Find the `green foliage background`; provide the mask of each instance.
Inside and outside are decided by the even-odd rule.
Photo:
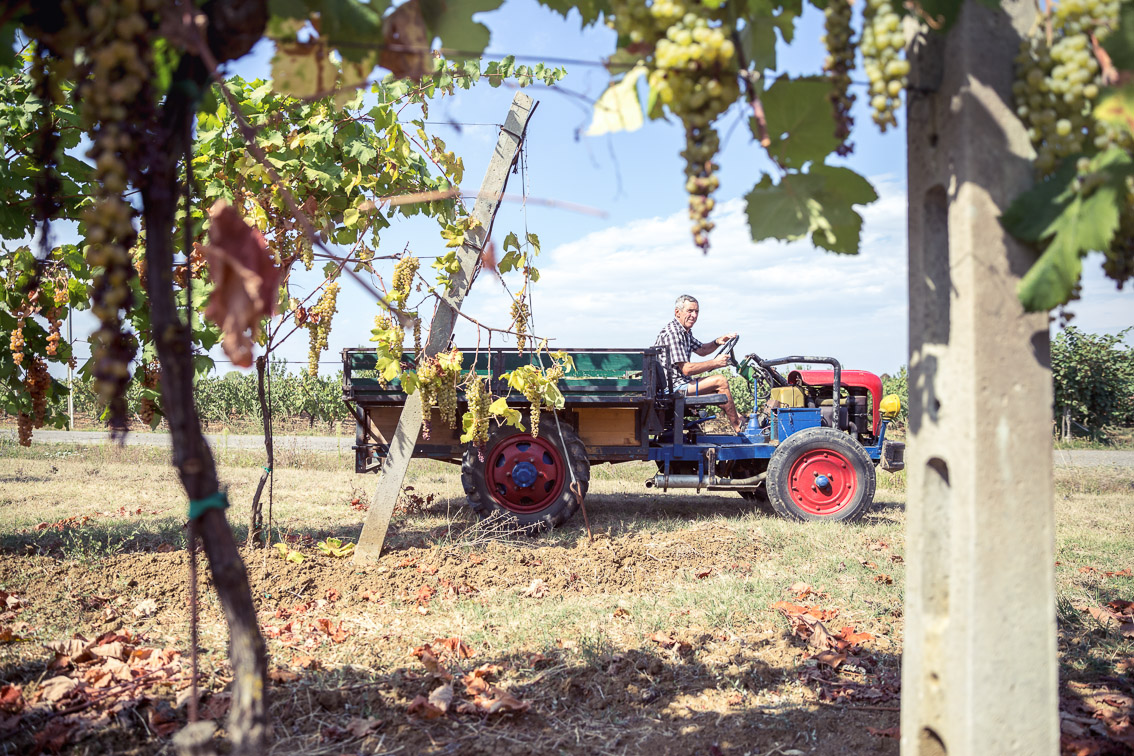
[[[1107,427],[1134,425],[1134,348],[1123,342],[1132,327],[1114,334],[1088,334],[1070,325],[1058,333],[1052,342],[1052,367],[1054,387],[1054,412],[1057,426],[1065,410],[1070,410],[1071,419],[1096,440],[1105,439]]]

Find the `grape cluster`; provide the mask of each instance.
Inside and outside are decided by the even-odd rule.
[[[1040,177],[1053,173],[1065,158],[1076,155],[1089,155],[1115,148],[1134,151],[1134,140],[1126,129],[1095,120],[1092,115],[1104,86],[1102,65],[1095,56],[1092,41],[1103,39],[1117,26],[1120,3],[1116,0],[1063,0],[1055,6],[1050,19],[1051,36],[1049,41],[1046,28],[1038,27],[1022,43],[1016,59],[1016,82],[1012,85],[1017,114],[1026,126],[1037,154],[1035,168]],[[1103,267],[1106,274],[1121,285],[1134,275],[1134,181],[1128,178],[1125,198],[1120,203],[1119,226],[1110,247],[1104,253]],[[1102,177],[1089,175],[1089,159],[1079,158],[1078,190],[1087,195]]]
[[[32,411],[31,416],[35,428],[43,427],[46,415],[47,401],[47,390],[51,380],[46,362],[38,356],[31,359],[25,379],[25,387],[32,399]]]
[[[61,340],[61,328],[62,322],[56,307],[52,306],[43,310],[43,314],[49,325],[49,331],[47,339],[47,355],[53,357],[57,355],[58,350],[58,346]]]
[[[441,372],[439,364],[435,357],[428,357],[417,363],[417,375],[423,410],[423,426],[422,435],[425,440],[430,440],[432,428],[431,416],[431,409],[437,402],[437,383]]]
[[[68,301],[68,295],[67,282],[65,278],[59,278],[54,281],[53,300],[53,305],[44,310],[45,317],[49,322],[49,333],[47,341],[47,354],[52,357],[57,356],[59,344],[61,340],[62,311]]]
[[[850,113],[851,107],[856,98],[849,90],[851,79],[850,73],[854,68],[856,46],[851,25],[852,11],[850,0],[829,0],[825,13],[825,34],[821,40],[829,52],[822,68],[832,83],[832,90],[829,96],[836,125],[835,134],[840,143],[835,152],[841,156],[849,155],[853,150],[853,145],[848,141],[854,121]]]
[[[1100,65],[1092,53],[1089,34],[1104,36],[1106,31],[1117,22],[1118,2],[1110,2],[1069,0],[1058,4],[1052,22],[1052,44],[1048,44],[1045,30],[1039,29],[1022,42],[1016,61],[1017,80],[1013,86],[1018,115],[1027,126],[1029,136],[1037,150],[1036,168],[1041,176],[1053,172],[1064,157],[1086,151],[1104,150],[1114,144],[1128,150],[1132,146],[1127,132],[1106,124],[1094,122],[1090,115],[1101,89]]]
[[[408,254],[401,257],[395,264],[392,281],[393,290],[399,294],[401,303],[405,303],[410,293],[415,275],[420,265],[420,259]]]
[[[156,361],[152,361],[144,365],[142,384],[144,388],[156,390],[159,386],[160,376],[160,364]],[[153,399],[143,396],[139,403],[139,415],[142,421],[148,426],[153,426],[153,422],[157,409],[157,402]]]
[[[94,162],[98,188],[93,202],[84,213],[87,263],[95,270],[92,289],[92,310],[100,324],[92,340],[95,384],[100,400],[108,406],[112,428],[125,428],[126,413],[125,389],[129,379],[128,365],[136,351],[136,340],[125,332],[124,314],[134,306],[131,282],[135,272],[130,252],[136,237],[133,224],[134,210],[124,197],[131,165],[137,170],[145,160],[142,150],[143,140],[126,126],[129,120],[153,111],[154,103],[149,83],[154,77],[153,47],[150,38],[156,19],[153,13],[159,4],[157,0],[132,0],[120,3],[92,3],[85,7],[85,20],[71,18],[85,51],[86,74],[77,88],[77,99],[82,105],[82,121],[90,134],[92,145],[87,154]]]
[[[33,433],[33,423],[31,415],[20,411],[17,415],[17,422],[18,442],[21,446],[30,447]]]
[[[459,350],[452,348],[444,360],[438,361],[441,366],[438,390],[438,406],[442,418],[450,429],[457,429],[457,386],[461,375],[462,356]]]
[[[420,357],[422,348],[421,337],[421,318],[419,316],[413,318],[413,329],[414,351],[415,360]]]
[[[900,58],[906,42],[901,27],[901,18],[889,0],[867,0],[863,13],[863,29],[859,46],[862,52],[865,72],[870,82],[871,105],[874,110],[873,119],[883,133],[890,126],[897,126],[895,113],[901,104],[901,93],[905,89],[910,68],[909,61]]]
[[[326,288],[315,305],[307,313],[306,326],[309,331],[310,339],[308,372],[314,378],[318,373],[318,364],[321,353],[327,348],[329,334],[333,317],[337,310],[337,295],[340,288],[338,282],[331,282]]]
[[[516,341],[518,351],[522,353],[527,345],[528,331],[528,323],[530,315],[529,308],[524,298],[522,291],[519,296],[512,301],[511,308],[511,314]]]
[[[466,388],[465,394],[468,410],[472,420],[470,428],[471,442],[478,447],[483,448],[488,439],[489,419],[488,409],[491,403],[491,398],[486,381],[477,375]]]
[[[16,365],[22,365],[24,358],[24,348],[26,344],[24,336],[24,329],[26,321],[26,315],[22,307],[16,313],[16,326],[12,331],[9,338],[9,347],[12,354],[13,363]]]
[[[530,432],[533,438],[538,438],[539,424],[541,416],[542,400],[540,389],[540,383],[536,381],[530,381],[525,384],[523,394],[530,404],[529,416]]]
[[[424,413],[423,436],[428,441],[431,433],[430,411],[434,406],[438,409],[439,415],[449,428],[453,429],[457,428],[457,387],[461,372],[462,354],[455,348],[440,358],[430,357],[423,360],[418,364],[417,375]]]
[[[682,121],[686,132],[686,147],[682,154],[686,162],[685,174],[694,243],[707,253],[709,246],[708,233],[715,226],[708,218],[715,204],[710,195],[719,187],[718,166],[712,161],[719,150],[719,137],[711,124],[739,97],[738,64],[733,37],[734,28],[724,13],[696,0],[661,0],[646,7],[632,0],[616,0],[611,24],[622,35],[630,39],[632,51],[643,52],[653,68],[649,76],[650,88],[667,108]]]

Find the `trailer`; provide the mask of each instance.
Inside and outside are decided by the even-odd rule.
[[[646,487],[714,492],[733,491],[790,519],[852,521],[861,517],[873,503],[877,465],[893,473],[904,466],[904,444],[885,438],[890,419],[898,410],[896,396],[883,399],[881,379],[865,370],[846,370],[831,357],[791,356],[766,361],[753,353],[738,361],[733,355],[736,337],[720,349],[751,386],[758,405],[742,433],[714,433],[706,428],[713,407],[724,403],[725,395],[689,396],[668,390],[656,349],[567,349],[575,367],[558,383],[565,399],[562,409],[542,412],[537,434],[494,422],[483,448],[460,442],[460,431],[448,428],[434,408],[428,417],[431,437],[418,439],[413,455],[460,464],[467,502],[480,517],[505,516],[530,533],[562,525],[576,512],[588,490],[591,465],[603,462],[654,461],[658,471],[645,482]],[[406,398],[397,380],[387,383],[378,374],[374,348],[343,349],[343,398],[356,419],[355,468],[358,473],[380,472]],[[494,396],[507,397],[508,405],[526,409],[528,401],[508,388],[501,376],[523,365],[547,366],[546,357],[512,348],[464,352],[462,369],[486,378]],[[794,369],[785,374],[775,369],[782,365],[828,365],[830,370]],[[463,393],[458,393],[458,416],[466,410]],[[413,354],[406,354],[404,365],[413,368]]]

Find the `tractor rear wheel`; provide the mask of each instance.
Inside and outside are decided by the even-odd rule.
[[[571,489],[571,481],[576,481],[583,496],[588,492],[590,467],[585,448],[573,428],[545,414],[541,420],[538,438],[510,426],[493,426],[483,450],[469,444],[464,453],[461,478],[469,506],[483,519],[503,516],[519,530],[532,534],[563,525],[578,509],[580,503]]]
[[[876,481],[874,465],[862,446],[845,433],[831,428],[810,428],[791,435],[777,449],[770,459],[766,484],[771,505],[777,513],[789,519],[812,521],[828,520],[850,522],[861,518],[873,503]]]

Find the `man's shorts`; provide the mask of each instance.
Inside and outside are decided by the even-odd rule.
[[[675,391],[688,395],[698,395],[699,379],[694,379],[680,386],[676,387]]]

